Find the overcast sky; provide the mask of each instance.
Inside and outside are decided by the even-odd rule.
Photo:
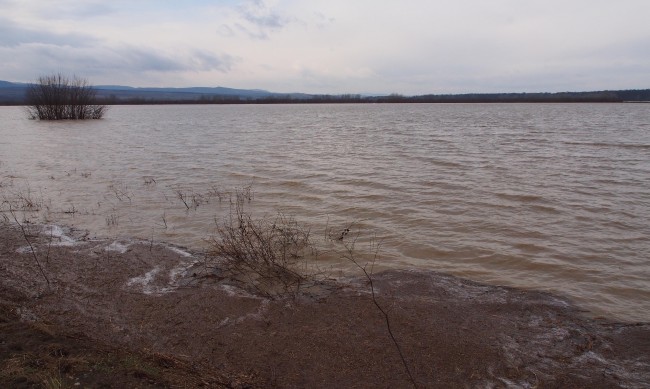
[[[431,93],[570,91],[613,89],[650,88],[650,0],[268,0],[191,0],[175,1],[153,0],[41,0],[0,0],[0,80],[30,82],[40,75],[55,72],[80,75],[94,84],[115,84],[137,86],[219,86],[287,92],[327,93],[399,93],[409,95]]]

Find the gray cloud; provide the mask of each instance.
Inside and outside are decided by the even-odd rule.
[[[195,50],[190,57],[191,67],[185,70],[201,70],[205,71],[216,70],[223,72],[229,72],[236,61],[237,63],[237,59],[227,54],[217,55],[204,51]]]
[[[217,70],[223,72],[229,71],[235,59],[228,55],[217,55],[204,51],[195,50],[188,55],[172,56],[158,52],[150,48],[123,46],[118,48],[108,49],[85,50],[73,53],[66,53],[64,58],[58,58],[59,62],[71,54],[77,63],[83,63],[88,67],[96,69],[117,70],[133,72],[159,72],[166,73],[171,72]]]
[[[227,25],[224,24],[220,26],[219,27],[217,30],[218,35],[229,38],[234,36],[236,34],[235,33],[231,27]]]
[[[223,36],[234,36],[236,31],[242,33],[249,38],[256,40],[263,40],[268,39],[271,32],[280,30],[288,25],[293,20],[280,14],[266,5],[263,0],[247,0],[237,7],[239,20],[230,25],[222,25],[219,29],[218,33]]]
[[[483,0],[385,2],[330,0],[314,0],[307,4],[291,0],[229,0],[225,1],[195,0],[187,3],[147,1],[62,0],[32,1],[0,0],[0,58],[3,78],[19,81],[53,71],[70,72],[112,83],[159,84],[182,86],[221,83],[233,86],[300,91],[316,93],[393,92],[404,94],[638,88],[648,88],[647,70],[650,66],[650,30],[645,20],[650,8],[648,0],[624,0],[620,2],[585,0],[566,2],[559,0],[495,0],[488,3]]]
[[[108,74],[121,74],[128,78],[132,78],[137,81],[144,74],[157,73],[161,75],[183,72],[194,72],[216,70],[224,73],[229,71],[237,59],[227,54],[220,55],[204,51],[196,50],[186,55],[171,56],[149,48],[126,46],[111,48],[102,46],[84,47],[62,46],[43,43],[31,43],[10,47],[0,47],[0,58],[6,58],[4,65],[6,72],[3,76],[10,77],[17,81],[28,81],[42,74],[47,74],[53,72],[61,72],[86,76],[103,77]],[[29,74],[25,75],[25,69],[29,69]]]
[[[97,43],[97,39],[92,36],[79,33],[57,33],[49,31],[42,31],[34,29],[26,28],[20,26],[7,19],[0,18],[0,46],[15,46],[23,44],[39,43],[57,45],[86,46]]]
[[[240,23],[235,23],[233,27],[238,31],[245,34],[248,37],[252,39],[261,40],[268,39],[269,35],[264,29],[258,29],[256,28],[252,29],[248,28]]]
[[[170,72],[186,70],[187,68],[180,59],[171,57],[158,53],[153,50],[139,47],[122,47],[115,49],[111,49],[112,59],[108,65],[113,68],[117,67],[117,69],[143,71]]]
[[[85,0],[84,2],[74,1],[66,1],[58,2],[54,1],[41,4],[37,10],[36,14],[46,20],[69,20],[73,21],[77,20],[100,17],[117,13],[117,9],[113,6],[102,0]]]
[[[287,23],[287,21],[277,13],[270,9],[260,0],[252,0],[239,7],[240,13],[244,18],[244,19],[261,28],[268,29],[278,29],[284,27]]]

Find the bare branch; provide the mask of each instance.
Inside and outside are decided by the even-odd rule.
[[[48,288],[50,287],[50,281],[45,272],[44,269],[39,260],[35,250],[30,240],[29,240],[27,232],[24,227],[23,224],[19,222],[10,203],[9,205],[9,212],[22,231],[22,234],[25,240],[28,244],[30,248],[30,251],[41,273],[47,284]],[[48,261],[49,259],[49,247],[48,249]]]
[[[84,79],[73,76],[71,79],[59,73],[46,76],[40,76],[36,83],[30,85],[26,90],[27,111],[31,119],[50,120],[69,120],[100,119],[106,111],[107,107],[96,103],[96,90]]]
[[[388,314],[378,302],[374,286],[374,281],[372,277],[372,272],[378,255],[380,244],[375,245],[372,261],[363,265],[356,259],[354,247],[359,234],[349,241],[345,239],[349,233],[352,226],[352,224],[343,230],[337,239],[337,240],[342,241],[345,249],[343,257],[349,261],[362,271],[369,284],[371,292],[372,302],[381,313],[383,315],[389,335],[400,357],[405,370],[413,387],[417,389],[417,384],[412,374],[399,344],[392,331],[390,320]],[[370,271],[367,269],[370,264]]]

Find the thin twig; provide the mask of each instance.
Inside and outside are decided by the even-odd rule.
[[[390,337],[400,357],[405,370],[413,387],[417,389],[417,384],[410,370],[401,348],[392,331],[389,317],[387,313],[377,301],[372,274],[372,270],[374,267],[378,253],[379,245],[376,246],[371,266],[370,274],[366,269],[366,266],[362,266],[357,260],[354,255],[354,245],[356,241],[356,236],[350,245],[350,243],[344,242],[344,246],[347,252],[344,256],[347,259],[360,269],[369,282],[373,304],[374,304],[384,317],[387,329]],[[339,240],[344,240],[343,239],[349,230],[347,227],[342,234],[342,238]]]
[[[50,226],[50,238],[48,244],[48,248],[46,256],[46,264],[49,264],[49,259],[50,253],[53,237],[53,226]]]
[[[24,238],[28,244],[32,255],[42,275],[46,281],[48,288],[50,287],[50,281],[45,272],[40,262],[33,246],[24,227],[18,220],[13,209],[10,203],[9,207],[9,211],[13,218],[20,228],[22,232]]]

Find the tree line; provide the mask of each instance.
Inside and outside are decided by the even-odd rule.
[[[631,101],[650,102],[650,89],[645,90],[630,90],[586,92],[534,93],[517,93],[453,94],[437,95],[433,94],[413,96],[406,96],[398,94],[393,94],[385,96],[364,96],[356,94],[330,95],[311,95],[307,97],[296,97],[289,95],[277,95],[255,98],[227,95],[205,95],[192,99],[156,98],[155,96],[122,98],[108,97],[101,98],[102,103],[110,105],[115,104],[137,105],[154,104],[328,104],[341,103],[346,104],[369,103],[582,103],[626,102]]]

